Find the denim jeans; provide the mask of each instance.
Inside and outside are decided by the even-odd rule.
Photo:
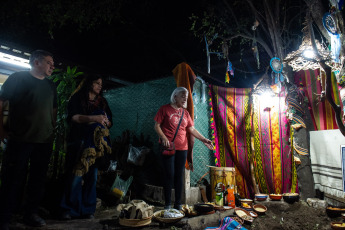
[[[176,208],[181,205],[181,201],[183,185],[183,179],[186,159],[187,157],[187,150],[179,151],[181,150],[176,150],[175,154],[171,156],[162,156],[162,159],[165,172],[164,190],[165,200],[165,205],[166,207],[171,206],[171,197],[173,185],[174,185],[175,189],[175,200],[174,207]]]
[[[98,170],[96,166],[92,165],[89,170],[85,175],[81,176],[70,175],[70,177],[67,184],[66,183],[65,191],[62,198],[60,205],[62,211],[69,214],[73,217],[79,217],[87,215],[94,214],[96,207],[96,190],[97,176]]]
[[[43,197],[48,167],[52,151],[52,143],[27,143],[16,141],[9,139],[3,158],[1,175],[0,202],[0,223],[8,223],[16,209],[19,207],[25,184],[27,180],[27,191],[25,202],[24,211],[28,214],[37,213],[39,205]],[[27,174],[29,172],[28,181],[27,179]]]

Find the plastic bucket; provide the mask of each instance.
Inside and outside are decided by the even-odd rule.
[[[209,166],[210,168],[210,176],[212,195],[212,199],[213,201],[216,197],[216,187],[218,183],[220,183],[224,185],[226,190],[228,184],[231,188],[231,185],[235,185],[236,184],[235,179],[235,168],[233,167],[217,167]]]

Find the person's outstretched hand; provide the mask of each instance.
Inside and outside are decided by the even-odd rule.
[[[213,145],[212,141],[206,138],[202,141],[204,144],[209,150],[213,150],[214,149],[214,145]]]

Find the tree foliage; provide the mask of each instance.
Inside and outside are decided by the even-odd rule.
[[[223,0],[219,0],[214,4],[210,4],[201,15],[193,15],[191,19],[193,23],[191,29],[197,37],[203,38],[205,35],[209,43],[210,47],[223,53],[225,57],[230,53],[236,53],[243,52],[237,48],[246,44],[248,49],[253,49],[254,44],[258,44],[259,53],[268,56],[268,58],[278,57],[282,59],[290,52],[297,49],[301,43],[303,36],[302,30],[305,25],[304,23],[306,14],[311,13],[314,18],[314,26],[317,32],[315,36],[323,38],[326,43],[328,37],[323,37],[327,34],[322,26],[322,16],[324,12],[321,0],[310,1],[288,0],[284,1],[278,0],[242,0],[231,1]],[[317,10],[311,12],[312,8]]]

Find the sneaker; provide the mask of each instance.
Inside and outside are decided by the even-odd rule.
[[[83,214],[82,219],[94,219],[94,215],[92,214],[86,214],[88,215],[84,215]]]
[[[67,212],[66,212],[62,214],[60,219],[64,221],[67,221],[72,219],[70,214]]]
[[[39,215],[35,214],[31,214],[24,217],[24,223],[30,226],[35,227],[41,227],[46,225],[45,219],[44,221]]]
[[[164,208],[165,210],[170,209],[171,209],[171,205],[168,205],[164,206]]]

